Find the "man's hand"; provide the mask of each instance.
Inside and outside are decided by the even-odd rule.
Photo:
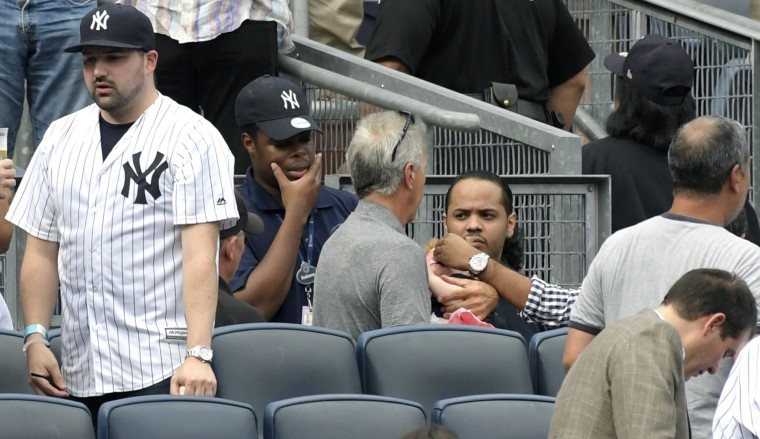
[[[60,372],[59,365],[52,351],[42,343],[38,342],[30,345],[27,349],[27,362],[29,373],[29,383],[36,394],[59,397],[68,397],[69,393],[66,390],[66,384]]]
[[[470,258],[480,252],[479,250],[468,243],[460,236],[449,232],[445,237],[437,241],[433,255],[435,260],[451,268],[464,271],[468,271]]]
[[[292,215],[303,219],[304,225],[312,209],[317,198],[321,181],[322,153],[316,155],[315,160],[311,165],[304,176],[294,181],[290,181],[279,166],[275,163],[271,164],[272,170],[280,188],[283,206],[287,215]]]
[[[16,185],[15,177],[16,173],[13,161],[9,159],[0,160],[0,199],[9,199],[12,194],[11,188],[12,190]]]
[[[187,357],[185,361],[175,373],[171,380],[170,393],[174,395],[214,396],[217,389],[217,382],[211,367],[210,363],[203,363],[198,358],[192,357]]]
[[[436,298],[443,306],[444,318],[448,318],[450,314],[460,308],[464,308],[469,310],[481,320],[485,319],[489,314],[497,309],[499,298],[497,291],[489,284],[477,280],[465,279],[447,276],[441,276],[441,279],[450,284],[462,287],[454,291],[443,293]]]
[[[377,60],[377,64],[378,63],[384,66],[403,73],[411,74],[411,69],[407,66],[399,59],[393,56],[389,56]]]

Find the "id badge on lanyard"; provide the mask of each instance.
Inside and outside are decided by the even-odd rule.
[[[302,324],[311,326],[313,319],[313,305],[312,303],[313,289],[312,285],[314,281],[315,268],[308,261],[302,261],[301,265],[296,274],[296,280],[299,284],[303,285],[308,305],[302,307],[302,311],[301,322]]]
[[[295,279],[299,284],[303,286],[306,295],[307,305],[302,307],[301,320],[302,324],[311,326],[313,321],[313,286],[316,268],[312,264],[314,244],[314,212],[309,217],[308,228],[307,249],[305,258],[299,247],[298,255],[301,262],[299,269],[295,272]]]

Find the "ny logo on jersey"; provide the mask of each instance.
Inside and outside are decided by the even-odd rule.
[[[96,11],[92,18],[92,22],[90,28],[92,30],[97,30],[95,31],[103,30],[107,30],[107,22],[110,17],[104,9],[100,11]]]
[[[288,109],[288,103],[290,104],[291,110],[296,108],[300,108],[300,105],[295,94],[292,90],[291,90],[281,92],[281,96],[284,105],[284,109]]]
[[[129,196],[130,180],[137,184],[137,195],[135,200],[135,204],[147,204],[146,195],[146,190],[155,200],[162,196],[159,185],[159,181],[162,174],[168,167],[168,163],[161,160],[165,157],[162,153],[158,152],[155,158],[149,167],[143,172],[141,168],[140,161],[141,152],[133,154],[133,161],[134,169],[129,162],[125,162],[123,166],[125,173],[125,180],[121,194],[126,198]],[[147,178],[150,173],[154,172],[151,180],[149,184]]]

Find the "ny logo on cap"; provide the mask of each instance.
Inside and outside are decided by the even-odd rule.
[[[102,11],[97,11],[93,14],[90,29],[98,31],[101,30],[107,30],[107,22],[110,17],[105,10],[100,10]]]
[[[285,110],[288,109],[288,104],[289,102],[292,110],[296,108],[300,108],[300,104],[298,102],[297,97],[292,90],[288,90],[287,92],[285,91],[282,92],[281,97],[283,100]]]

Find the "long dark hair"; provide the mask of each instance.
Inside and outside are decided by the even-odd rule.
[[[502,195],[501,202],[508,216],[514,212],[513,199],[513,194],[509,185],[498,176],[492,172],[481,170],[475,171],[469,171],[459,175],[455,179],[446,193],[444,210],[448,213],[449,204],[452,190],[461,180],[474,179],[492,182],[501,188]],[[505,238],[502,254],[502,262],[506,265],[514,270],[518,271],[522,269],[524,262],[524,253],[521,229],[516,223],[512,236]]]
[[[609,116],[606,123],[606,130],[609,135],[620,138],[629,138],[643,144],[666,152],[679,127],[696,118],[696,103],[691,93],[687,94],[682,103],[677,105],[662,105],[649,101],[631,88],[627,81],[616,77],[615,96],[617,107]]]

